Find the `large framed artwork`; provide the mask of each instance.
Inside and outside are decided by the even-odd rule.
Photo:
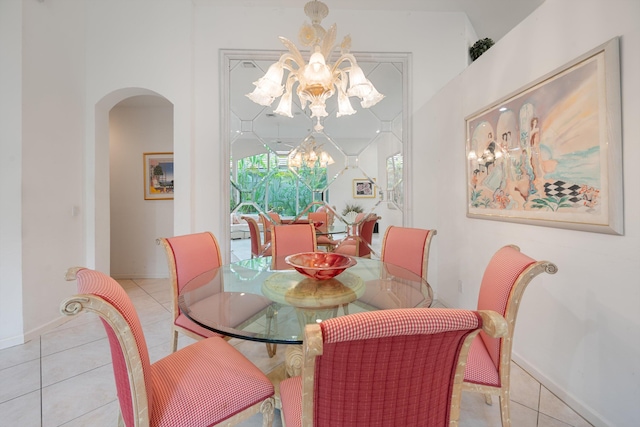
[[[466,118],[467,192],[467,217],[515,222],[561,228],[615,234],[623,234],[620,80],[618,39],[615,38],[488,107]]]
[[[174,179],[173,168],[174,162],[173,157],[173,153],[167,152],[162,152],[158,153],[143,153],[144,179],[144,196],[145,200],[166,200],[173,199],[174,191]]]

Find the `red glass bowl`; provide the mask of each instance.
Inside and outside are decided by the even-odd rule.
[[[357,264],[357,261],[352,257],[336,253],[318,252],[307,252],[286,256],[285,262],[295,268],[297,271],[305,276],[315,280],[326,280],[331,279],[344,271],[348,268]]]
[[[317,228],[321,227],[324,223],[324,221],[314,221],[313,223],[315,228]]]

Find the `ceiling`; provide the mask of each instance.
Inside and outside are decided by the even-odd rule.
[[[408,10],[440,12],[462,12],[466,13],[479,38],[490,37],[496,42],[516,26],[545,1],[543,0],[323,0],[329,8],[330,14],[332,8],[359,10]],[[307,0],[202,0],[206,2],[214,1],[218,4],[224,4],[236,6],[251,7],[258,4],[262,7],[298,7],[303,8]]]
[[[462,12],[466,13],[479,38],[490,37],[496,42],[516,26],[545,1],[542,0],[384,0],[324,0],[330,11],[332,7],[339,7],[343,9],[368,10],[410,10],[440,12]],[[215,2],[220,5],[251,7],[258,4],[262,7],[304,7],[306,0],[202,0],[204,2]],[[118,105],[122,106],[137,107],[158,105],[160,98],[151,96],[131,97]]]

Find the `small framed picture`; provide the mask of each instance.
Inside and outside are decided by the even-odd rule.
[[[368,179],[353,179],[353,198],[376,198],[376,188],[374,182]]]
[[[144,180],[144,196],[145,200],[169,200],[174,198],[174,174],[173,168],[174,166],[173,153],[169,152],[163,153],[143,153]]]

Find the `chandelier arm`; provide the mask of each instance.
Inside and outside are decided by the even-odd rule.
[[[343,62],[348,61],[350,66],[350,67],[344,70],[344,71],[348,71],[354,64],[358,64],[355,58],[352,54],[348,53],[346,53],[341,55],[333,66],[332,69],[332,74]]]
[[[334,82],[340,82],[339,88],[337,83],[334,83],[336,89],[344,93],[346,93],[347,85],[348,78],[345,71],[343,69],[337,68],[333,74],[334,76]]]
[[[292,92],[293,87],[295,83],[299,81],[298,77],[296,73],[291,72],[288,76],[285,83],[285,92],[287,93]]]
[[[299,70],[304,68],[305,63],[303,61],[302,63],[298,62],[296,57],[290,53],[285,53],[280,57],[279,61],[282,65],[284,69],[288,70],[291,73],[297,73]],[[296,64],[297,69],[290,65],[290,63]]]
[[[297,48],[294,43],[284,37],[280,36],[279,38],[280,40],[284,45],[284,46],[288,48],[293,59],[298,65],[302,64],[303,67],[305,63],[305,62],[303,57]]]

